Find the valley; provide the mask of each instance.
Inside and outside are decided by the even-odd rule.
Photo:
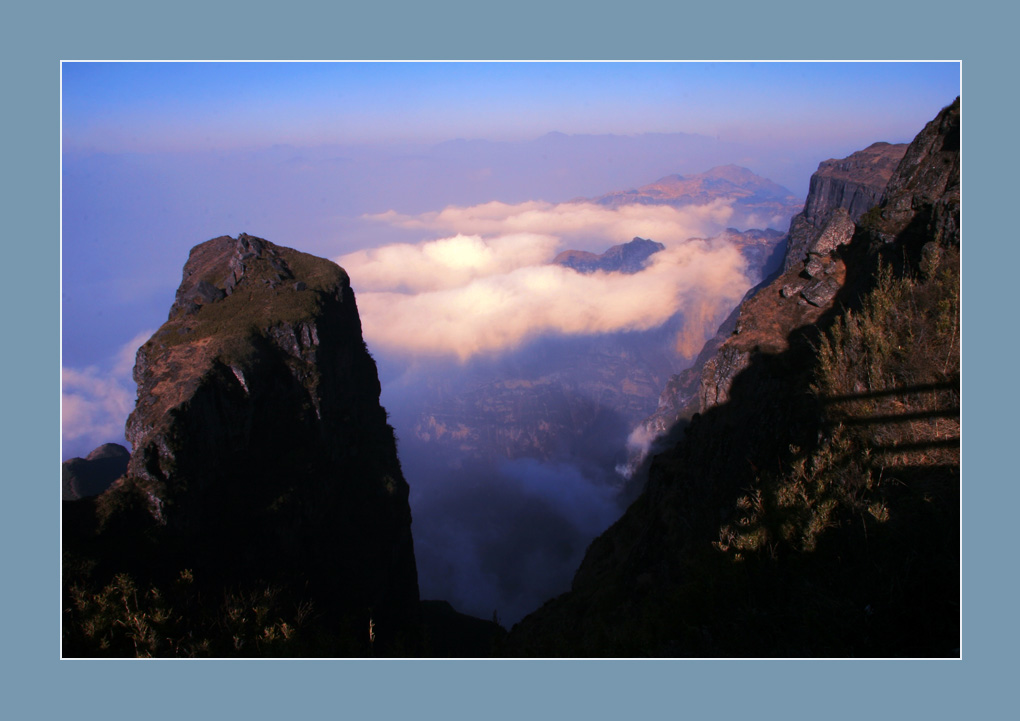
[[[798,175],[780,161],[810,152],[796,137],[775,148],[690,134],[542,135],[533,140],[456,140],[434,144],[285,146],[218,154],[94,154],[77,146],[66,151],[66,363],[62,378],[64,442],[61,487],[62,655],[226,657],[952,657],[959,649],[960,368],[960,99],[907,133],[838,143],[841,157],[819,153]],[[188,219],[141,233],[132,209],[158,176],[170,199],[152,217]],[[112,217],[136,235],[113,234],[100,263],[84,241],[110,231]],[[228,219],[254,231],[204,234]],[[93,176],[139,193],[97,192]]]

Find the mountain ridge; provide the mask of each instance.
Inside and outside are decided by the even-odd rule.
[[[752,288],[697,357],[691,367],[671,377],[660,395],[657,410],[638,426],[632,435],[642,443],[633,444],[627,462],[622,468],[628,477],[633,477],[653,446],[669,438],[671,428],[727,397],[727,387],[734,376],[747,365],[750,355],[732,343],[724,350],[720,349],[734,333],[741,317],[766,316],[774,311],[754,310],[753,297],[775,280],[774,274],[781,272],[790,276],[782,284],[782,296],[797,295],[806,301],[799,323],[815,322],[842,282],[835,265],[822,267],[819,261],[838,246],[850,241],[857,219],[881,201],[883,192],[909,145],[877,142],[844,158],[822,161],[811,178],[803,210],[792,218],[784,242],[784,259],[766,269],[764,281]],[[805,265],[814,256],[814,261]]]
[[[654,458],[644,489],[620,520],[591,544],[568,592],[548,602],[511,629],[504,652],[516,656],[951,656],[959,654],[959,144],[959,98],[918,134],[890,179],[880,203],[853,223],[852,236],[820,255],[800,261],[757,291],[738,311],[732,334],[709,358],[722,373],[702,372],[700,408],[674,445]],[[836,286],[817,306],[803,292],[812,281]]]
[[[715,202],[727,203],[733,208],[729,224],[739,229],[762,228],[768,227],[782,230],[791,216],[802,210],[803,204],[788,189],[741,166],[731,164],[713,167],[702,173],[686,175],[675,174],[664,176],[654,182],[632,190],[611,192],[594,198],[588,202],[611,207],[635,204],[650,205],[665,205],[680,208],[692,205],[703,205]]]

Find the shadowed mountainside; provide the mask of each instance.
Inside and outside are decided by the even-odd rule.
[[[374,361],[365,349],[355,299],[345,272],[333,263],[244,234],[207,241],[192,250],[168,320],[139,350],[134,371],[139,398],[126,426],[133,450],[125,475],[99,497],[64,505],[65,655],[328,655],[417,654],[420,650],[420,622],[408,492],[397,457],[394,436],[379,401],[380,388]],[[131,620],[116,617],[117,599],[123,597]]]
[[[547,656],[956,656],[959,652],[959,98],[918,134],[891,178],[879,206],[860,217],[849,244],[801,261],[742,306],[733,335],[710,359],[727,373],[701,375],[702,412],[692,419],[679,443],[653,460],[646,487],[622,518],[591,545],[568,593],[552,600],[513,628],[503,651],[508,655]],[[816,305],[803,291],[813,282],[835,287],[828,300]]]
[[[86,458],[72,458],[62,463],[62,500],[74,500],[100,494],[126,472],[130,452],[120,444],[106,443],[93,450]]]

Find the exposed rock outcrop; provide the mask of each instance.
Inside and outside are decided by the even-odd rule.
[[[144,540],[151,566],[187,567],[203,578],[215,577],[240,584],[260,578],[290,586],[303,585],[318,604],[326,604],[335,623],[356,625],[359,642],[373,619],[376,650],[408,649],[418,618],[418,591],[407,486],[397,458],[394,434],[379,403],[380,386],[374,362],[364,344],[354,295],[345,271],[333,263],[244,234],[236,238],[222,236],[192,249],[168,321],[138,350],[134,372],[139,395],[125,432],[134,449],[125,476],[97,501],[97,535]]]
[[[910,146],[885,189],[881,205],[871,212],[868,219],[869,234],[874,243],[888,243],[898,239],[908,242],[912,251],[917,251],[924,243],[932,241],[944,245],[959,246],[960,180],[960,103],[958,98],[954,104],[927,125]]]
[[[783,246],[785,258],[763,264],[765,272],[755,280],[769,280],[753,288],[704,348],[690,368],[672,377],[661,394],[657,410],[633,431],[628,462],[619,468],[628,477],[633,477],[650,452],[668,440],[669,428],[729,398],[729,387],[736,375],[746,367],[755,348],[781,349],[786,332],[797,325],[814,322],[832,304],[844,279],[844,265],[832,256],[834,250],[852,241],[858,219],[880,201],[885,187],[909,145],[879,142],[840,160],[823,161],[812,178],[803,211],[792,218]],[[772,231],[748,231],[733,238],[748,257],[746,237],[753,233],[776,233]],[[779,277],[767,277],[781,268]],[[764,297],[752,301],[763,290]]]
[[[902,159],[908,147],[907,143],[895,144],[878,142],[845,158],[822,161],[810,180],[809,193],[804,212],[806,219],[813,225],[818,226],[833,209],[844,208],[854,221],[879,202],[886,185]]]
[[[808,197],[803,211],[791,220],[785,270],[805,260],[805,256],[826,230],[835,211],[844,210],[848,219],[854,222],[878,203],[888,182],[907,149],[907,144],[893,144],[878,142],[843,159],[831,159],[822,162],[811,178]],[[840,227],[846,227],[846,220],[840,220]]]

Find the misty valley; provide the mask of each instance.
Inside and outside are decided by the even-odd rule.
[[[727,308],[685,323],[685,314],[702,314],[704,306],[690,304],[651,330],[539,337],[514,349],[461,362],[420,362],[414,369],[391,370],[383,356],[377,355],[383,381],[383,401],[400,440],[401,461],[410,480],[417,558],[423,597],[448,599],[459,609],[513,624],[547,599],[566,590],[588,543],[618,517],[640,490],[641,480],[630,466],[641,461],[655,435],[645,437],[640,426],[657,408],[668,379],[694,363],[688,347],[699,346],[720,323]],[[731,230],[725,237],[747,253],[748,288],[779,265],[782,234],[776,231],[742,233]],[[637,239],[616,248],[626,248],[642,241]]]
[[[515,194],[362,214],[357,227],[378,230],[385,241],[331,256],[258,229],[193,242],[160,326],[125,345],[115,373],[101,379],[97,364],[64,372],[65,425],[84,419],[62,468],[62,656],[236,657],[956,657],[960,652],[959,98],[903,144],[875,140],[838,159],[815,158],[806,197],[739,165],[739,154],[694,172],[652,176],[635,188],[605,186],[558,203]],[[533,151],[535,166],[568,141],[552,135],[512,151],[450,143],[436,152],[448,158],[483,157],[493,167]],[[719,161],[727,148],[683,140],[692,162]],[[108,159],[87,159],[65,172],[86,175]],[[93,402],[84,389],[101,386],[107,395]]]

